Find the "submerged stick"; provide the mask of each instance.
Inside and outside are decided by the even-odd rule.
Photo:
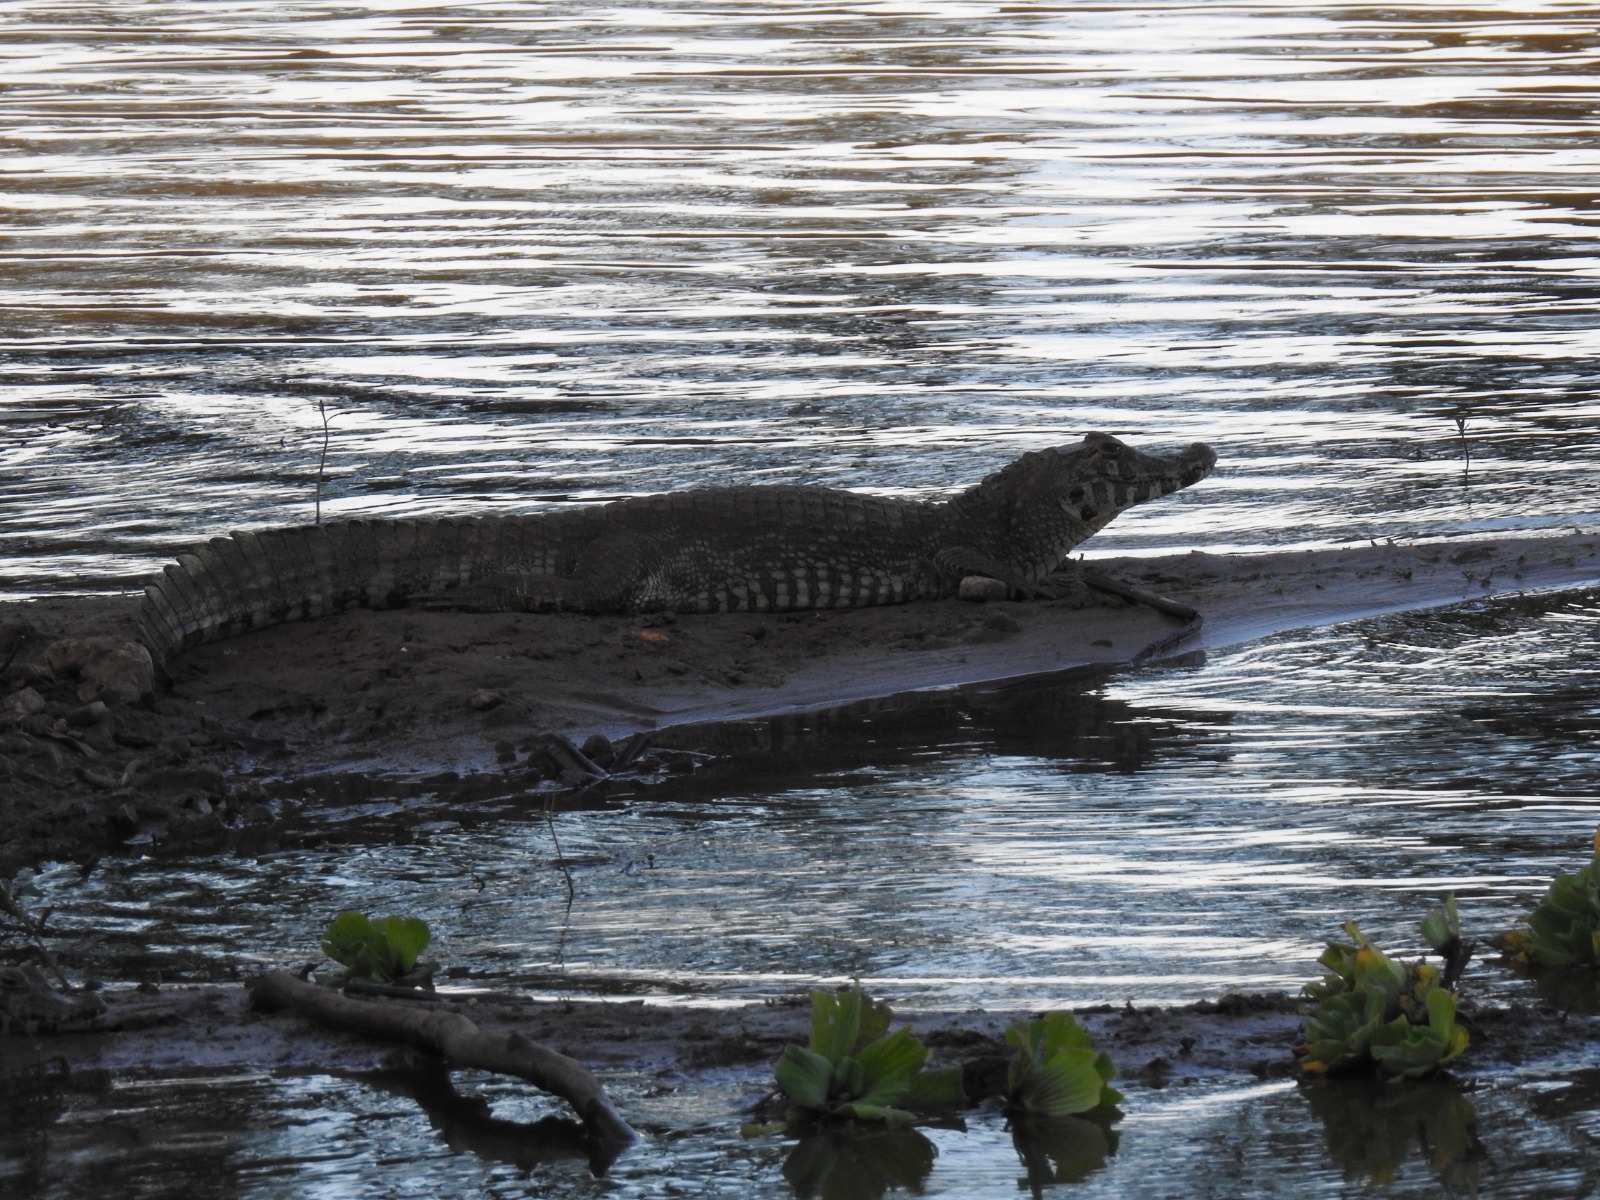
[[[538,1044],[518,1032],[501,1038],[487,1034],[462,1015],[429,1009],[414,1009],[348,998],[322,987],[304,982],[285,972],[274,970],[250,982],[249,989],[256,1002],[267,1007],[290,1008],[327,1027],[402,1044],[435,1055],[455,1066],[472,1067],[521,1078],[569,1103],[592,1134],[606,1147],[618,1150],[636,1140],[636,1134],[617,1111],[600,1083],[583,1064]]]

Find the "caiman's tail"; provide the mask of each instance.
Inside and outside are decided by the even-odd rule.
[[[231,534],[179,555],[145,588],[140,617],[142,639],[158,663],[180,648],[287,621],[310,619],[355,606],[380,608],[404,605],[412,595],[449,588],[503,570],[506,562],[518,558],[529,517],[356,521]]]

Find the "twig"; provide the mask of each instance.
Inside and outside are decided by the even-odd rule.
[[[330,432],[330,420],[327,413],[325,397],[318,397],[318,407],[323,429],[323,438],[315,491],[315,524],[321,524],[321,495],[325,474],[325,466],[329,448]]]
[[[1466,487],[1470,482],[1470,445],[1465,432],[1467,419],[1465,415],[1457,414],[1453,418],[1457,426],[1463,452],[1464,462],[1462,484]]]
[[[575,887],[571,871],[560,845],[555,823],[553,817],[554,802],[552,796],[546,795],[544,811],[551,834],[556,856],[556,864],[563,874],[567,891],[567,909],[569,913],[575,898]]]
[[[1140,587],[1115,580],[1096,571],[1085,570],[1081,577],[1086,586],[1142,604],[1163,614],[1186,622],[1182,627],[1144,647],[1132,660],[1136,663],[1144,663],[1198,633],[1203,626],[1203,617],[1197,610],[1188,605]]]

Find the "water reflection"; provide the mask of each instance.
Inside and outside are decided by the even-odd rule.
[[[919,1194],[934,1167],[937,1149],[927,1136],[910,1125],[876,1128],[842,1128],[813,1133],[798,1140],[783,1163],[783,1175],[801,1200],[877,1200],[892,1190],[905,1189]]]
[[[1056,1184],[1077,1182],[1102,1169],[1117,1151],[1120,1140],[1119,1132],[1111,1127],[1110,1120],[1076,1116],[1031,1116],[1012,1116],[1010,1123],[1012,1139],[1026,1174],[1026,1185],[1035,1200],[1042,1200],[1046,1188]]]
[[[1393,1180],[1408,1157],[1417,1156],[1437,1174],[1440,1184],[1448,1195],[1478,1195],[1486,1152],[1478,1136],[1476,1111],[1470,1098],[1455,1084],[1446,1080],[1412,1081],[1397,1084],[1379,1080],[1322,1080],[1302,1088],[1313,1114],[1323,1123],[1329,1153],[1350,1182],[1383,1186]]]
[[[480,1096],[463,1096],[456,1090],[448,1070],[440,1060],[420,1059],[409,1067],[348,1076],[354,1082],[414,1100],[448,1147],[456,1152],[469,1152],[486,1161],[510,1164],[524,1175],[543,1165],[568,1161],[585,1162],[596,1177],[604,1176],[625,1146],[606,1145],[590,1135],[580,1121],[548,1115],[530,1123],[494,1118],[487,1101]]]

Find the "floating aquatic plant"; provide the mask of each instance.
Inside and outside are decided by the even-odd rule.
[[[372,919],[359,912],[345,910],[325,928],[320,945],[323,953],[346,969],[337,978],[338,982],[356,981],[399,986],[419,986],[428,982],[434,968],[426,964],[419,967],[418,958],[432,938],[427,924],[417,917],[393,915]]]
[[[1014,1051],[1008,1070],[1007,1103],[1013,1112],[1056,1117],[1081,1114],[1096,1109],[1111,1109],[1123,1097],[1107,1083],[1116,1073],[1108,1056],[1092,1048],[1090,1036],[1068,1012],[1053,1012],[1036,1019],[1015,1021],[1004,1036]]]
[[[1519,964],[1525,967],[1583,967],[1600,968],[1600,831],[1594,839],[1594,858],[1575,874],[1558,873],[1537,908],[1525,919],[1529,929],[1508,934],[1500,942]]]
[[[1353,921],[1343,926],[1351,943],[1330,942],[1318,961],[1329,971],[1320,983],[1306,984],[1305,993],[1315,1004],[1298,1050],[1303,1070],[1316,1074],[1372,1069],[1397,1078],[1418,1078],[1431,1074],[1460,1055],[1470,1041],[1467,1033],[1455,1020],[1455,992],[1442,984],[1447,972],[1452,983],[1471,951],[1460,944],[1458,916],[1452,896],[1442,910],[1423,922],[1424,933],[1448,962],[1445,971],[1421,960],[1407,964],[1390,959],[1366,938]]]
[[[775,1082],[788,1103],[784,1124],[792,1130],[828,1120],[904,1124],[916,1119],[912,1110],[926,1112],[964,1104],[959,1068],[924,1069],[930,1052],[905,1027],[889,1033],[891,1012],[887,1004],[870,999],[857,984],[837,992],[813,991],[809,1047],[788,1046],[775,1067]]]

